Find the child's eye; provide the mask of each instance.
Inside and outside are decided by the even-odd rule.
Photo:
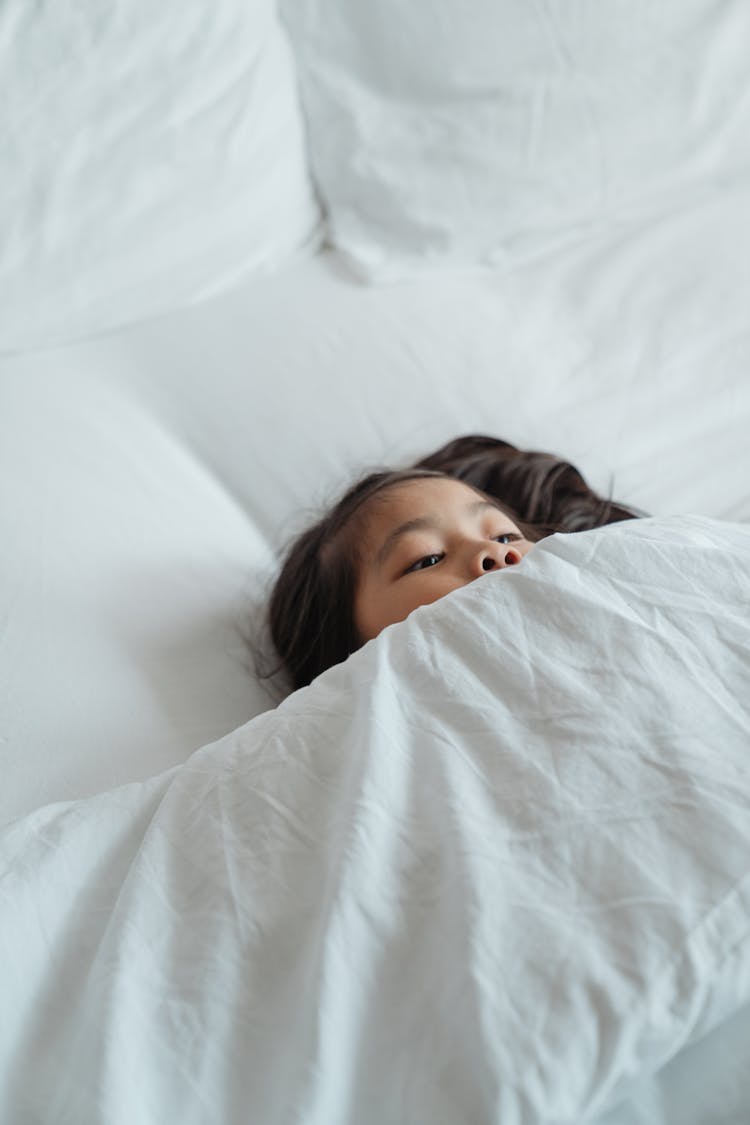
[[[520,541],[522,537],[520,534],[514,533],[504,533],[504,534],[494,537],[496,542],[509,543],[516,541]]]
[[[443,554],[431,554],[421,558],[406,569],[405,573],[409,573],[430,567],[436,565],[443,558]]]

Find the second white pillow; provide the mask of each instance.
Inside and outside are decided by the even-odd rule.
[[[746,43],[750,40],[750,7],[737,0],[668,0],[658,5],[634,5],[631,0],[568,4],[516,0],[416,0],[285,0],[284,13],[298,56],[314,171],[328,212],[332,240],[368,278],[396,278],[441,267],[498,266],[520,260],[600,224],[625,224],[644,209],[668,210],[747,160],[750,155],[750,101],[747,97]]]

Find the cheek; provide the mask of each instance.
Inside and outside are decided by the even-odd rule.
[[[459,579],[428,569],[423,572],[384,588],[374,587],[365,583],[358,591],[354,601],[354,623],[361,643],[371,640],[387,626],[403,620],[416,608],[433,603],[465,584]]]
[[[363,644],[372,639],[388,624],[397,619],[394,615],[394,603],[389,595],[389,591],[383,589],[379,584],[364,582],[356,592],[353,605],[353,619],[359,642]]]
[[[454,590],[464,583],[438,572],[433,575],[426,571],[421,579],[414,583],[414,587],[410,592],[410,597],[415,606],[431,604]]]
[[[370,619],[372,606],[364,592],[357,592],[353,605],[353,620],[358,639],[363,644],[372,637]]]
[[[402,599],[403,612],[400,617],[405,617],[413,610],[420,606],[432,604],[466,584],[459,578],[437,570],[433,573],[429,570],[425,570],[414,582],[409,584],[408,595]]]

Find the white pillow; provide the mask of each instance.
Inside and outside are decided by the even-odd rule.
[[[272,0],[249,4],[241,0],[137,0],[105,5],[98,0],[7,0],[0,11],[0,69],[3,93],[0,103],[0,291],[2,295],[1,348],[31,346],[99,331],[203,298],[251,272],[271,267],[314,241],[319,215],[309,177],[291,55]]]
[[[366,277],[395,278],[440,266],[506,265],[601,224],[625,223],[645,205],[667,211],[693,193],[720,186],[725,172],[750,158],[750,99],[746,98],[750,7],[739,0],[664,0],[660,4],[635,5],[629,0],[582,4],[532,3],[521,0],[413,0],[281,0],[298,58],[304,106],[310,130],[313,168],[328,213],[333,242]]]

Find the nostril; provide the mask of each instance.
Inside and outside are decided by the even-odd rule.
[[[491,557],[487,556],[482,560],[482,566],[484,571],[488,571],[494,568],[495,564],[495,560]]]
[[[508,552],[505,557],[505,565],[514,565],[519,561],[518,557],[515,552]]]

